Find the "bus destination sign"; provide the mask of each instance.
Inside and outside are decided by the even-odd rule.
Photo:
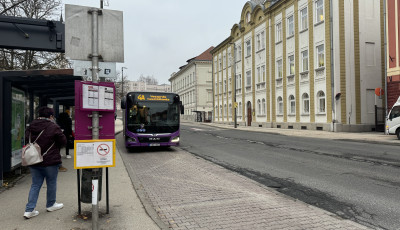
[[[139,101],[161,101],[168,102],[172,100],[173,99],[166,95],[161,95],[145,94],[138,94],[137,99]]]

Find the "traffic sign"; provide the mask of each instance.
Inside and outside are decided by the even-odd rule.
[[[75,154],[74,161],[74,169],[95,168],[111,167],[115,167],[115,139],[103,139],[99,140],[75,140],[74,153]]]

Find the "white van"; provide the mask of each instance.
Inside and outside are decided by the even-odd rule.
[[[397,135],[397,136],[400,141],[400,96],[397,101],[393,106],[391,110],[388,115],[387,120],[387,124],[386,128],[387,134],[393,134]]]

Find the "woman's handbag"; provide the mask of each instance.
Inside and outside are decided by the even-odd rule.
[[[41,132],[33,143],[31,141],[31,134],[29,134],[29,143],[22,148],[22,165],[24,166],[28,166],[43,162],[43,156],[47,154],[47,152],[51,149],[54,144],[54,141],[53,143],[46,152],[42,155],[40,146],[36,143],[37,140],[41,135],[44,131],[43,129]]]

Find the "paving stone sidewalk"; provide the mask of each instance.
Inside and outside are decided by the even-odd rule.
[[[333,214],[281,194],[245,177],[174,147],[171,151],[159,151],[132,153],[123,156],[125,164],[133,175],[135,187],[140,191],[142,201],[146,200],[150,203],[166,226],[173,229],[253,229],[336,229],[369,229],[349,220],[345,220]]]

